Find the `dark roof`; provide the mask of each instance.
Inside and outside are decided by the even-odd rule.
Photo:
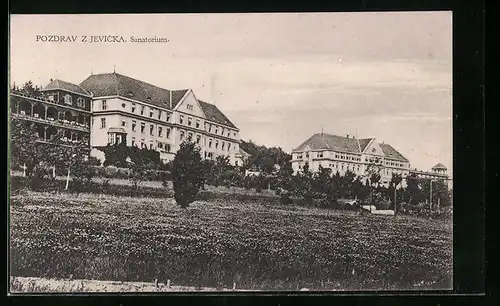
[[[312,136],[293,151],[302,151],[308,146],[313,150],[327,150],[348,152],[355,153],[360,153],[358,144],[357,139],[345,137],[338,136],[334,135],[317,133]]]
[[[362,153],[366,147],[373,138],[367,139],[359,139],[359,147],[358,144],[358,139],[327,134],[318,133],[313,135],[299,146],[292,151],[296,152],[305,150],[308,145],[311,150],[324,150],[339,151],[353,153]],[[391,146],[383,143],[379,143],[384,155],[388,158],[405,161],[409,161],[404,156]]]
[[[236,127],[215,105],[199,100],[198,100],[207,120],[213,121],[233,128],[237,128]]]
[[[370,142],[373,138],[370,138],[366,139],[359,139],[360,147],[362,153],[366,148]]]
[[[447,170],[447,169],[443,164],[440,163],[436,164],[436,165],[431,168],[433,169],[442,169]]]
[[[403,161],[408,162],[408,159],[407,159],[399,152],[391,146],[388,144],[383,143],[379,143],[379,145],[381,148],[385,156],[385,157],[389,158]]]
[[[126,76],[116,73],[107,73],[101,74],[91,75],[79,85],[95,96],[112,96],[116,95],[129,98],[152,105],[165,108],[170,109],[170,93],[172,93],[172,109],[177,105],[188,90],[188,89],[170,91],[148,83]]]
[[[251,156],[251,155],[242,149],[241,148],[240,146],[239,150],[239,154],[243,155],[244,156]]]
[[[81,86],[64,81],[57,79],[51,81],[50,82],[45,88],[41,89],[41,91],[52,90],[61,90],[68,91],[87,96],[90,96],[90,93],[81,87]]]

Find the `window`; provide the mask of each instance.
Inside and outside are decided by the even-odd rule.
[[[193,105],[189,104],[186,105],[188,106],[186,106],[188,110],[193,110]]]
[[[154,135],[154,125],[150,125],[150,135]]]
[[[212,139],[209,139],[209,148],[213,147],[212,146]]]
[[[126,121],[122,120],[121,125],[123,127],[127,126],[126,125]]]
[[[230,131],[228,129],[227,137],[230,137]]]
[[[169,122],[170,120],[171,115],[172,114],[168,113],[166,115],[166,121]]]
[[[182,124],[183,124],[183,117],[185,116],[180,115],[179,118],[179,123]]]
[[[145,123],[143,122],[141,122],[141,133],[144,134],[145,130]]]
[[[188,117],[188,125],[191,126],[192,124],[192,118],[190,117]]]
[[[227,150],[230,151],[231,145],[231,143],[228,143],[228,145]]]
[[[101,129],[107,128],[106,127],[106,118],[101,118]]]
[[[199,128],[200,126],[200,120],[197,119],[196,122],[196,128]]]
[[[166,131],[166,137],[169,138],[170,138],[170,128],[167,128]]]
[[[115,135],[115,133],[110,133],[108,136],[108,143],[112,145],[115,144],[116,140]]]
[[[72,102],[72,97],[68,94],[67,93],[64,97],[64,101],[66,104],[70,104],[71,106]]]
[[[136,107],[135,103],[133,103],[132,106],[131,110],[133,114],[134,112],[135,114]]]
[[[136,121],[134,120],[132,120],[132,131],[135,132],[136,130]]]
[[[170,152],[171,151],[171,147],[170,144],[165,144],[165,150],[166,152]]]
[[[216,125],[215,130],[215,134],[218,134],[218,127]]]
[[[145,107],[143,106],[141,106],[141,110],[140,114],[143,115],[144,115],[144,113]]]
[[[221,149],[224,150],[225,148],[225,144],[223,141],[222,144]]]
[[[107,102],[106,100],[102,100],[101,103],[101,108],[102,110],[106,110],[107,108]]]
[[[141,139],[141,143],[140,147],[141,149],[145,147],[145,139]]]
[[[162,112],[161,110],[158,110],[158,120],[162,119],[161,118]]]
[[[162,142],[158,142],[157,145],[157,146],[159,149],[163,149],[163,143]]]
[[[151,140],[149,145],[149,149],[152,150],[153,150],[154,146],[153,141]]]
[[[188,133],[188,140],[191,140],[193,136],[193,134],[192,133]]]
[[[122,108],[126,108],[126,104],[124,103],[121,104]]]
[[[212,125],[209,124],[209,133],[211,133],[212,129]]]
[[[183,140],[185,135],[184,131],[180,131],[180,139]]]
[[[215,146],[216,149],[218,149],[218,145],[219,145],[218,141],[216,141]]]
[[[77,100],[77,106],[83,108],[85,107],[85,100],[82,98],[80,96]]]
[[[150,109],[150,117],[152,118],[154,114],[154,110],[152,109]]]
[[[131,140],[131,146],[136,146],[135,137],[132,137]]]
[[[318,158],[322,158],[323,156],[323,152],[318,152],[317,154]]]
[[[197,135],[196,138],[196,143],[199,144],[201,140],[201,136],[199,135]]]
[[[163,130],[161,126],[159,127],[158,128],[158,136],[161,137],[162,137],[163,132],[162,134]]]

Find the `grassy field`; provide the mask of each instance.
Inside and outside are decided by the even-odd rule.
[[[139,282],[171,281],[172,286],[227,288],[236,283],[238,287],[250,290],[295,290],[306,287],[312,290],[435,289],[449,289],[452,285],[452,223],[407,217],[363,216],[349,212],[329,211],[321,209],[214,200],[194,202],[188,210],[181,210],[171,199],[133,198],[85,194],[75,195],[26,192],[11,197],[10,234],[11,241],[10,258],[11,276],[84,279]]]

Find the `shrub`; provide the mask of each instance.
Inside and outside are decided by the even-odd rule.
[[[104,176],[110,178],[115,177],[118,172],[118,168],[116,166],[110,165],[111,166],[106,166],[104,169]]]
[[[201,157],[200,150],[195,144],[189,141],[186,141],[181,144],[180,148],[175,157],[172,166],[172,171],[174,192],[174,196],[177,204],[186,209],[190,203],[194,201],[197,194],[204,183],[203,168]]]

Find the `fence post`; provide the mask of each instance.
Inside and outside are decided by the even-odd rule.
[[[68,170],[66,182],[65,190],[68,190],[69,185],[70,173],[70,168],[68,168]]]
[[[167,288],[170,288],[170,279],[168,279],[167,282]]]
[[[158,288],[158,279],[155,279],[154,282],[155,284],[155,288]]]
[[[234,281],[233,285],[233,289],[231,290],[235,290],[236,286],[236,283]]]

